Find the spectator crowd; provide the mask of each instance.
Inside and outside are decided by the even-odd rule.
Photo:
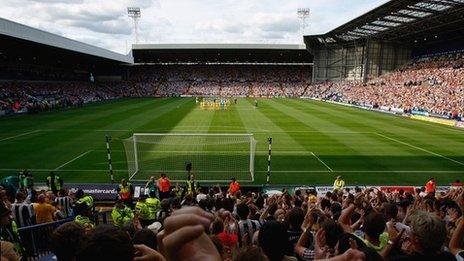
[[[462,119],[464,112],[464,54],[458,54],[415,60],[409,64],[395,71],[370,80],[366,83],[345,81],[339,82],[327,82],[310,85],[311,77],[310,68],[306,66],[286,65],[173,65],[135,66],[129,70],[128,79],[120,82],[89,83],[81,82],[8,82],[0,83],[0,110],[7,113],[18,112],[35,112],[75,106],[82,106],[86,103],[128,97],[161,97],[187,95],[198,96],[231,97],[298,97],[302,96],[355,104],[388,110],[403,111],[407,113],[414,111],[426,113],[445,118]]]
[[[95,200],[81,190],[71,193],[66,190],[62,180],[57,174],[52,174],[47,178],[48,190],[35,191],[32,174],[26,171],[20,174],[20,186],[14,197],[4,187],[0,191],[0,204],[2,259],[17,260],[26,254],[23,244],[29,238],[21,238],[16,228],[72,217],[69,221],[56,228],[50,236],[50,248],[57,260],[279,260],[464,260],[464,221],[462,214],[464,203],[464,190],[461,183],[444,192],[437,192],[435,180],[431,178],[424,186],[414,191],[394,190],[381,190],[375,187],[367,188],[347,188],[342,177],[337,177],[332,191],[320,195],[313,189],[301,189],[291,192],[286,189],[272,193],[245,191],[233,177],[227,190],[217,186],[205,187],[200,185],[191,174],[188,180],[182,183],[171,184],[167,175],[163,174],[158,178],[150,177],[139,197],[134,199],[134,186],[124,179],[117,187],[119,195],[111,211],[112,225],[97,225],[93,219],[95,211]]]
[[[365,84],[358,82],[329,82],[313,85],[305,90],[304,96],[336,101],[389,109],[398,109],[408,112],[414,110],[455,119],[463,118],[464,114],[464,53],[460,53],[449,56],[449,55],[417,60],[395,71],[370,80]]]
[[[310,68],[303,66],[276,66],[214,65],[165,65],[163,66],[137,66],[130,69],[128,79],[120,82],[99,82],[95,83],[83,82],[0,82],[0,110],[8,114],[18,112],[27,112],[32,113],[72,107],[82,107],[85,103],[130,97],[162,97],[186,95],[232,97],[240,96],[269,97],[282,97],[286,96],[299,97],[310,82]]]

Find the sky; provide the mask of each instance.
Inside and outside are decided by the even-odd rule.
[[[310,14],[304,34],[313,34],[324,33],[367,12],[390,0],[0,0],[0,17],[90,44],[121,53],[127,53],[135,39],[133,32],[133,21],[127,16],[127,6],[141,7],[142,17],[138,23],[139,29],[139,43],[302,43],[300,23],[296,13],[298,8],[310,8]]]

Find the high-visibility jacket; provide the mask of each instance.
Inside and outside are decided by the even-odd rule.
[[[129,207],[125,206],[125,207],[121,209],[121,208],[114,207],[112,211],[111,215],[113,222],[114,225],[121,228],[125,226],[127,224],[131,222],[134,217],[134,215],[132,211]]]
[[[156,212],[161,208],[159,199],[150,197],[146,199],[145,202],[148,208],[148,220],[152,220],[156,218]]]
[[[10,222],[11,227],[2,227],[0,235],[0,240],[4,241],[8,241],[13,244],[15,249],[19,254],[23,254],[24,253],[24,249],[21,244],[21,241],[17,225],[15,221],[11,219],[11,224]]]
[[[149,208],[146,202],[142,201],[139,201],[136,203],[135,210],[138,212],[140,219],[145,220],[149,220],[150,218],[150,213]]]
[[[129,183],[127,183],[126,186],[119,184],[119,194],[121,199],[123,200],[127,200],[131,198],[132,197],[131,192],[131,184]]]
[[[76,204],[81,204],[86,203],[89,208],[93,208],[94,206],[94,200],[92,196],[87,195],[85,196],[84,196],[76,201]]]
[[[198,182],[190,180],[188,180],[187,183],[187,193],[190,194],[197,193],[199,189],[199,187]]]
[[[342,190],[345,184],[344,180],[340,179],[336,179],[334,182],[333,188],[335,189],[333,190],[340,190],[338,191]]]
[[[56,175],[55,175],[53,179],[51,178],[53,177],[49,176],[47,178],[47,182],[48,190],[51,191],[52,191],[52,187],[54,186],[56,190],[60,190],[61,188],[62,181],[60,177]]]
[[[84,227],[87,227],[94,228],[95,226],[94,222],[90,220],[90,218],[81,215],[77,215],[73,221],[79,224]]]
[[[172,188],[174,189],[172,190],[176,196],[176,197],[181,198],[182,198],[183,191],[184,191],[182,187],[174,187],[176,188]]]

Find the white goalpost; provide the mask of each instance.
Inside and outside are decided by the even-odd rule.
[[[207,182],[219,182],[228,181],[233,177],[240,181],[254,181],[254,163],[256,143],[253,134],[211,133],[134,133],[133,136],[123,141],[127,159],[127,163],[130,180],[141,181],[145,181],[151,176],[158,176],[162,173],[166,173],[172,181],[185,181],[188,175],[187,166],[191,165],[191,173],[195,175],[196,180]]]

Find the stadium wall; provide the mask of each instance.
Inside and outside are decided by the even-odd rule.
[[[407,63],[411,58],[411,48],[397,43],[393,43],[367,40],[362,42],[353,41],[348,44],[331,44],[309,45],[308,50],[314,55],[313,78],[313,82],[336,81],[361,81],[365,82],[370,78],[374,78],[391,71]]]
[[[292,184],[270,185],[254,185],[242,184],[241,189],[244,195],[249,191],[254,192],[258,192],[262,191],[266,194],[270,196],[275,194],[280,195],[284,189],[293,195],[296,190],[315,190],[319,196],[323,196],[328,192],[333,192],[333,186],[327,185],[296,185]],[[82,189],[86,195],[90,195],[98,202],[112,202],[118,198],[117,184],[103,183],[71,183],[65,185],[66,189],[74,194],[78,189]],[[384,191],[397,191],[402,190],[406,192],[414,192],[417,188],[421,188],[419,184],[413,185],[393,185],[389,186],[383,185],[353,184],[348,184],[344,187],[354,192],[355,188],[367,189],[368,188],[375,188]],[[134,186],[134,197],[135,199],[139,198],[141,194],[146,194],[145,183],[135,183]],[[449,186],[437,186],[436,194],[459,188],[459,185],[450,184]],[[41,183],[35,188],[47,190],[47,188],[45,184]],[[221,189],[225,192],[228,188],[227,184],[221,184]],[[211,185],[206,187],[208,190],[216,185]],[[186,185],[181,182],[181,186]]]

